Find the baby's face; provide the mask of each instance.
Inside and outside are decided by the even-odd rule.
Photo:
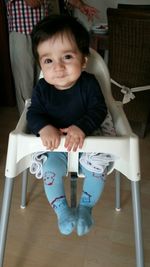
[[[50,84],[54,85],[57,89],[62,90],[68,89],[74,85],[80,76],[82,71],[86,66],[87,58],[82,55],[78,48],[76,44],[67,34],[63,34],[63,36],[60,34],[57,35],[39,44],[38,47],[39,60],[42,72],[43,72],[44,79]]]

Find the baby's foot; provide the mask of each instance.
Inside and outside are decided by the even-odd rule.
[[[77,234],[80,236],[87,234],[90,230],[94,222],[92,217],[91,214],[91,208],[89,207],[84,206],[80,205],[79,206],[77,212]]]
[[[74,212],[70,209],[72,208],[68,208],[64,209],[58,217],[58,225],[59,229],[62,234],[67,235],[71,234],[74,229],[76,226],[76,218]]]

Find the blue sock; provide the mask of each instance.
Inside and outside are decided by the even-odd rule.
[[[92,226],[94,221],[93,220],[91,213],[91,209],[92,210],[90,207],[79,205],[77,211],[77,234],[80,236],[87,234],[90,230]]]
[[[65,235],[69,235],[74,229],[76,225],[76,218],[72,210],[68,205],[65,194],[63,178],[63,176],[65,176],[67,172],[66,167],[66,153],[50,152],[51,153],[46,153],[48,154],[48,158],[43,167],[43,175],[44,187],[47,198],[50,204],[55,212],[57,216],[58,222],[58,227],[61,233]]]
[[[93,173],[89,171],[82,167],[82,172],[83,172],[85,176],[84,180],[83,189],[79,204],[77,211],[77,234],[80,236],[87,234],[90,230],[94,222],[93,218],[92,217],[92,209],[100,198],[101,195],[103,191],[105,183],[105,175],[103,174],[99,174]]]
[[[61,233],[65,235],[68,235],[72,233],[76,226],[76,218],[74,213],[72,209],[68,207],[65,208],[67,209],[63,209],[60,213],[57,214],[58,222],[58,226]]]

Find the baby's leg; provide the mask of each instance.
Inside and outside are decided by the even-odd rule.
[[[81,165],[81,170],[82,172],[85,176],[84,180],[83,189],[78,208],[77,213],[77,233],[80,237],[81,236],[89,232],[92,225],[93,225],[92,210],[92,209],[100,198],[101,195],[103,191],[105,183],[105,176],[104,172],[103,174],[94,173],[87,170],[83,167]]]
[[[64,188],[63,176],[65,176],[67,172],[67,153],[51,152],[47,153],[47,157],[48,156],[47,160],[43,166],[43,175],[44,187],[47,198],[50,204],[54,210],[57,216],[58,220],[58,226],[61,233],[67,235],[71,233],[75,227],[76,222],[75,217],[70,207],[69,207],[67,202],[65,193]]]

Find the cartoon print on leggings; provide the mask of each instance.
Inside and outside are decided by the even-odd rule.
[[[63,206],[66,206],[66,198],[63,194],[63,196],[58,197],[53,200],[50,204],[55,211],[57,210],[57,212],[60,208],[61,210]]]
[[[82,198],[82,202],[85,203],[90,203],[91,202],[92,194],[91,196],[88,192],[82,191],[82,195],[83,193]]]
[[[44,180],[45,185],[52,186],[53,185],[56,178],[56,174],[54,172],[48,171],[44,173],[43,178],[43,182]]]
[[[66,198],[63,194],[62,196],[57,197],[50,202],[50,205],[54,208],[52,209],[59,211],[57,210],[62,209],[62,206],[66,206]],[[56,174],[54,172],[48,171],[44,173],[43,178],[44,182],[46,186],[53,186],[56,178]]]

